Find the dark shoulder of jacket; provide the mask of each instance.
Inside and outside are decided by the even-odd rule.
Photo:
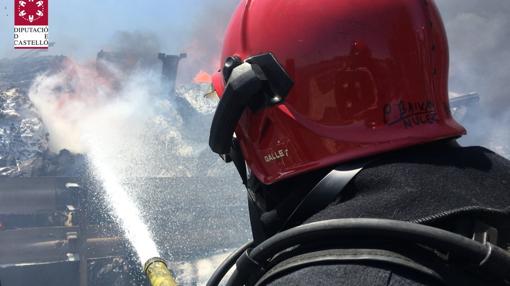
[[[435,143],[414,147],[384,155],[367,166],[349,183],[337,200],[321,211],[309,218],[306,222],[320,221],[330,219],[359,217],[368,218],[382,218],[409,221],[421,221],[427,218],[440,217],[453,213],[463,212],[496,213],[506,215],[510,213],[510,161],[483,147],[453,147],[446,144]]]
[[[410,148],[384,155],[366,168],[350,183],[342,197],[311,218],[307,222],[339,218],[362,217],[395,219],[420,222],[454,231],[457,229],[456,225],[466,221],[472,222],[471,218],[495,218],[495,221],[510,221],[510,161],[484,147],[458,147],[440,142]],[[376,267],[364,264],[334,264],[320,265],[304,268],[279,278],[266,285],[424,285],[435,285],[418,276],[414,276],[401,270]],[[485,285],[480,281],[470,280],[471,285]],[[502,239],[510,239],[503,235]],[[470,235],[469,230],[464,235]]]

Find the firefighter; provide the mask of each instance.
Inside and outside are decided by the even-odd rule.
[[[239,5],[226,32],[222,54],[222,67],[213,77],[214,88],[220,99],[211,128],[210,147],[228,162],[233,161],[247,187],[250,217],[254,242],[243,247],[226,260],[211,279],[209,285],[216,285],[235,262],[237,268],[227,284],[235,285],[505,285],[510,280],[510,257],[507,251],[510,243],[510,161],[482,147],[462,147],[455,141],[467,131],[451,117],[448,94],[448,44],[442,20],[433,0],[293,0],[243,0]]]

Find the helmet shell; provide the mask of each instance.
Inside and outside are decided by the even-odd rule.
[[[239,121],[236,131],[246,162],[252,173],[264,184],[270,184],[303,173],[348,161],[410,146],[463,135],[466,130],[451,117],[448,94],[448,48],[445,30],[435,3],[431,0],[244,0],[239,5],[232,18],[224,39],[222,62],[228,57],[237,56],[242,59],[271,52],[295,82],[283,104],[256,111],[246,110]],[[220,96],[226,84],[220,69],[213,77],[213,85]]]

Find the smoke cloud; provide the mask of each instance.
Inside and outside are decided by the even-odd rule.
[[[436,0],[444,19],[448,35],[450,47],[450,90],[459,94],[471,92],[479,93],[481,100],[479,109],[463,123],[468,130],[468,135],[461,140],[464,145],[482,145],[492,149],[510,159],[510,127],[510,97],[507,86],[510,63],[510,2],[506,0],[494,0],[490,1],[476,0]]]
[[[206,141],[202,136],[207,125],[203,123],[209,119],[213,104],[200,97],[198,92],[190,96],[199,97],[190,102],[197,105],[195,113],[184,116],[178,107],[178,103],[168,97],[168,93],[162,89],[160,73],[146,69],[134,70],[120,77],[104,77],[93,64],[82,65],[69,60],[60,72],[41,76],[36,79],[29,92],[30,98],[38,110],[50,134],[50,145],[53,150],[67,149],[75,153],[94,154],[103,154],[101,160],[107,160],[119,177],[160,176],[190,176],[194,174],[197,160],[191,160],[207,149]],[[108,70],[116,70],[115,65]],[[199,127],[187,128],[188,125]]]
[[[508,109],[510,101],[506,88],[507,71],[510,67],[510,2],[505,0],[482,1],[478,0],[439,0],[438,4],[444,17],[450,44],[451,64],[451,72],[450,87],[454,89],[461,89],[471,91],[479,91],[482,96],[482,103],[488,106],[492,112],[504,111]]]
[[[239,3],[239,0],[224,0],[220,1],[206,1],[202,4],[202,8],[197,17],[192,20],[193,29],[189,37],[185,42],[181,49],[188,54],[188,59],[183,61],[178,80],[182,83],[191,82],[195,75],[202,70],[208,73],[214,73],[220,66],[220,56],[224,33],[233,12]]]
[[[113,35],[112,39],[107,47],[108,50],[117,51],[115,52],[141,57],[145,57],[149,55],[153,56],[158,54],[161,50],[161,45],[159,37],[154,33],[135,31],[136,32],[118,31]]]

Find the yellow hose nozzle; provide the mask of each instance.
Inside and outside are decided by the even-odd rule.
[[[151,286],[177,286],[176,281],[169,269],[165,261],[161,258],[156,257],[149,260],[145,263],[144,268],[144,272],[147,276]]]

